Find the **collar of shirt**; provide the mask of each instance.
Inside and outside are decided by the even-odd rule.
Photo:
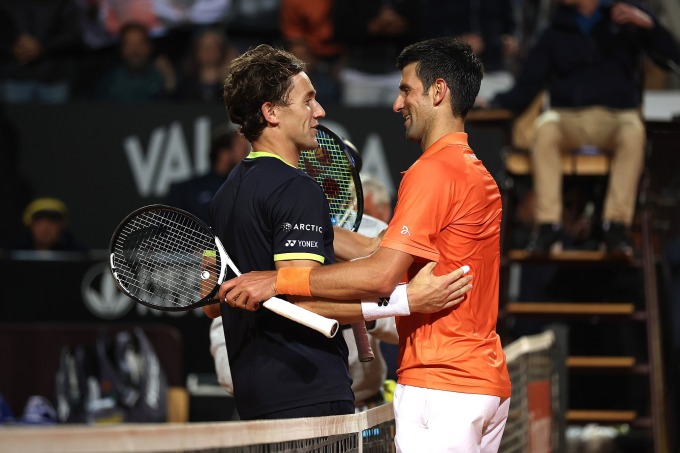
[[[287,162],[280,156],[274,153],[261,151],[251,151],[246,158],[252,159],[256,158],[265,157],[270,157],[278,159],[283,162],[287,165],[296,168],[298,168],[292,165],[291,165]]]
[[[464,132],[453,132],[445,135],[427,148],[415,163],[424,158],[435,154],[450,145],[459,145],[468,148],[468,134]],[[407,171],[401,171],[402,175]]]

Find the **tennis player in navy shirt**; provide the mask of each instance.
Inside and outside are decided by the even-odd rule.
[[[210,203],[210,224],[241,271],[268,270],[294,265],[320,265],[334,262],[333,234],[328,205],[321,187],[303,171],[297,168],[300,150],[317,147],[315,126],[326,113],[315,98],[315,91],[304,69],[304,64],[289,53],[263,45],[244,53],[232,63],[230,73],[225,82],[225,101],[232,122],[241,126],[241,132],[252,145],[252,151],[232,172]],[[234,385],[235,402],[241,419],[270,419],[349,414],[355,412],[347,361],[347,346],[341,334],[330,339],[315,331],[267,310],[252,312],[232,308],[226,304],[220,304]]]

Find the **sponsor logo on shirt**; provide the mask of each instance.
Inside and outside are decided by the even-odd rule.
[[[406,235],[410,236],[410,232],[407,226],[405,225],[403,225],[401,229],[401,230],[400,234],[405,235]]]
[[[296,246],[304,248],[317,248],[318,246],[318,241],[300,240],[287,240],[284,245],[286,247],[292,247]]]
[[[323,233],[323,228],[320,226],[312,224],[307,224],[301,223],[297,224],[293,224],[286,222],[281,225],[281,229],[287,232],[294,231],[294,230],[301,231],[310,231],[314,232]]]
[[[323,232],[323,230],[321,226],[310,224],[305,224],[299,223],[301,224],[297,224],[293,225],[293,230],[310,231],[321,233]]]

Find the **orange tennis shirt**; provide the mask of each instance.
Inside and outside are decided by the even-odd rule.
[[[499,294],[500,234],[502,211],[501,197],[495,181],[467,144],[467,133],[447,134],[429,147],[404,174],[399,189],[397,206],[381,246],[409,253],[416,258],[408,273],[410,280],[427,261],[437,261],[436,274],[441,275],[465,265],[471,266],[473,288],[467,295],[467,299],[452,308],[431,314],[413,313],[409,316],[396,317],[399,336],[398,379],[401,384],[442,390],[507,397],[511,396],[511,386],[504,352],[496,330]]]

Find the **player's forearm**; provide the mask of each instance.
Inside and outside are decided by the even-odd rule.
[[[378,246],[380,242],[380,238],[370,238],[361,234],[349,231],[335,226],[334,231],[334,250],[336,257],[340,260],[346,261],[370,255]]]
[[[412,260],[410,255],[380,248],[371,256],[331,266],[322,266],[313,269],[309,279],[311,294],[318,297],[343,300],[354,299],[364,299],[379,296],[387,296],[393,291],[395,286],[403,279]]]
[[[364,320],[362,313],[361,306],[358,300],[342,302],[329,300],[325,300],[317,298],[311,298],[313,299],[295,300],[296,305],[325,317],[337,320],[340,324],[347,324]]]

